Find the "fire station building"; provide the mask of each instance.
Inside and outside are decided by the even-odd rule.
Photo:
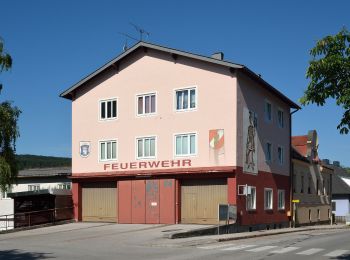
[[[102,221],[122,223],[218,223],[218,204],[236,205],[238,225],[254,229],[274,225],[284,226],[288,224],[290,207],[290,174],[291,110],[300,108],[293,102],[245,66],[225,61],[221,52],[207,57],[143,42],[139,42],[103,66],[62,93],[61,96],[72,101],[72,182],[75,220],[80,221]]]

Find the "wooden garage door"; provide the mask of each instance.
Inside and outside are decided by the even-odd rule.
[[[181,223],[191,223],[210,224],[214,224],[218,223],[218,212],[218,204],[227,204],[227,183],[226,179],[210,179],[208,180],[183,180],[181,183]]]
[[[82,186],[82,220],[85,221],[111,222],[117,222],[117,186],[116,182],[110,182],[106,183],[104,182],[102,183],[87,183]]]

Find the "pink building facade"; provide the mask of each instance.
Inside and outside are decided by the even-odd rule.
[[[65,98],[72,100],[72,174],[75,217],[77,221],[110,221],[122,223],[218,223],[218,204],[227,204],[235,206],[237,210],[236,224],[243,227],[258,228],[287,225],[290,206],[290,111],[298,106],[244,66],[222,60],[219,56],[213,59],[147,43],[140,42],[61,94]]]

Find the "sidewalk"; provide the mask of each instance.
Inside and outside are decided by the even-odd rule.
[[[287,228],[268,230],[264,230],[249,232],[236,233],[217,235],[196,236],[196,237],[191,236],[183,238],[172,239],[169,235],[168,239],[164,239],[161,243],[160,240],[158,245],[164,244],[161,246],[178,246],[180,247],[185,245],[188,246],[194,246],[214,243],[221,242],[244,239],[282,234],[300,232],[319,230],[349,229],[350,231],[350,226],[343,224],[339,224],[335,225],[323,225],[309,226],[294,228]],[[171,238],[172,242],[169,241]]]

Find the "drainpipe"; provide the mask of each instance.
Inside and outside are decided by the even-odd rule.
[[[289,153],[290,171],[290,201],[289,199],[290,206],[291,218],[295,214],[292,201],[293,197],[293,174],[292,155],[292,115],[301,109],[299,108],[297,108],[297,109],[291,112],[290,111],[289,124],[289,134],[290,132],[289,148],[290,152]],[[295,227],[295,220],[294,218],[291,222],[290,227]]]

